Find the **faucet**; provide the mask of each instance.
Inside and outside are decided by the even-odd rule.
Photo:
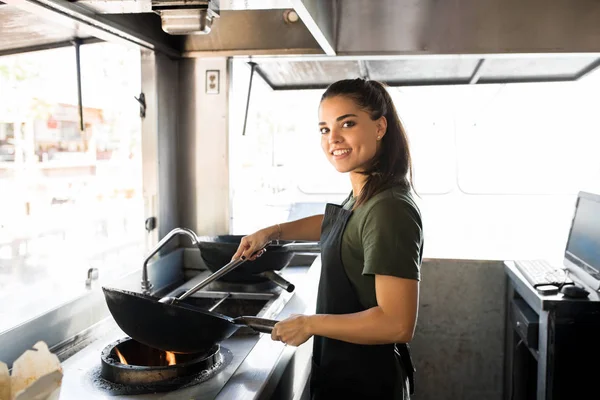
[[[153,286],[148,277],[147,265],[150,259],[173,238],[177,235],[181,234],[189,237],[193,245],[197,245],[199,241],[198,237],[191,229],[185,228],[175,228],[168,233],[156,246],[145,259],[143,265],[141,285],[142,290],[144,294],[149,294]]]

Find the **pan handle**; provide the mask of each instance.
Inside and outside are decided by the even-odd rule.
[[[290,243],[281,245],[280,249],[288,252],[311,253],[320,253],[321,250],[319,242],[301,242],[299,243]]]
[[[276,284],[288,292],[292,293],[295,289],[295,285],[285,279],[280,275],[273,271],[266,271],[259,274],[258,275],[268,279]]]
[[[233,322],[237,325],[244,325],[249,327],[258,332],[265,333],[271,333],[275,324],[280,321],[248,316],[242,316],[240,317],[234,318]]]

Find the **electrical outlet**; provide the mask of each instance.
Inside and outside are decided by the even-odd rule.
[[[205,92],[208,94],[219,94],[220,78],[220,70],[207,70],[206,73]]]

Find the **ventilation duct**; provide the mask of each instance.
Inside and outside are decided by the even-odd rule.
[[[173,35],[209,34],[211,30],[214,18],[219,18],[220,14],[219,0],[152,0],[152,11],[160,15],[161,19],[162,29],[167,33]]]

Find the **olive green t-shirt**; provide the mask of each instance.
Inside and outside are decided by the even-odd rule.
[[[378,193],[362,205],[356,208],[348,221],[342,238],[341,255],[345,270],[358,295],[361,303],[366,309],[377,306],[375,286],[375,274],[388,275],[409,279],[420,280],[420,269],[423,251],[423,231],[420,211],[408,189],[401,186],[396,186]],[[344,209],[351,210],[356,200],[351,193],[342,205]]]

